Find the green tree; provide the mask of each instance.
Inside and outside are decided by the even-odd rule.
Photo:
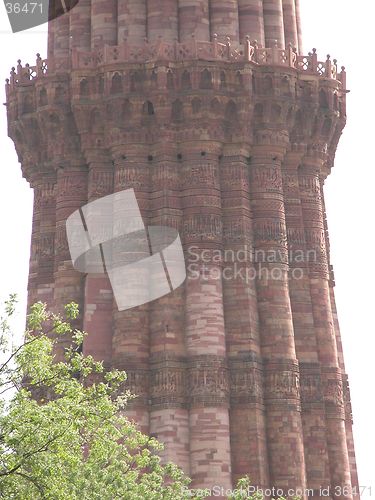
[[[67,305],[63,316],[49,312],[43,303],[34,304],[27,319],[27,328],[23,342],[14,348],[9,320],[14,313],[16,298],[12,296],[5,303],[4,313],[0,320],[0,497],[9,500],[35,500],[39,499],[64,500],[182,500],[194,497],[206,498],[210,492],[189,490],[190,481],[177,466],[171,463],[163,465],[158,454],[163,446],[155,440],[139,432],[124,414],[125,405],[134,396],[124,389],[126,374],[118,370],[105,371],[102,364],[81,353],[85,333],[73,329],[71,324],[79,315],[78,306],[73,303]],[[263,500],[260,492],[251,493],[249,478],[243,478],[238,484],[230,499]],[[71,347],[65,351],[65,362],[57,362],[54,355],[56,345],[65,335],[71,339]]]
[[[2,352],[0,366],[0,498],[23,500],[40,498],[58,500],[168,499],[172,500],[190,498],[187,489],[189,481],[178,467],[172,464],[162,465],[158,453],[162,446],[155,440],[140,433],[124,414],[124,408],[131,395],[122,389],[126,377],[125,373],[118,371],[105,372],[102,364],[80,352],[84,336],[82,332],[73,330],[70,322],[79,316],[76,304],[66,305],[64,317],[49,312],[44,304],[38,303],[31,308],[24,340],[17,348],[10,347],[11,330],[8,319],[14,313],[15,299],[14,295],[5,304],[5,312],[0,321],[0,347]],[[54,347],[59,338],[68,334],[72,339],[71,348],[67,349],[65,362],[55,362],[54,357]]]

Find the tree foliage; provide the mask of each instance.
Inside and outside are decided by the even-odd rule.
[[[124,389],[126,374],[118,370],[105,371],[102,363],[82,354],[82,344],[86,334],[73,328],[71,324],[79,315],[78,306],[73,303],[66,306],[64,315],[58,315],[48,311],[45,304],[36,302],[27,318],[27,329],[23,341],[14,347],[9,320],[14,313],[16,300],[15,295],[5,302],[4,314],[0,319],[0,499],[13,500],[145,500],[182,500],[194,497],[205,498],[210,495],[209,490],[189,490],[190,481],[177,466],[171,463],[163,465],[160,459],[161,444],[138,431],[135,425],[127,419],[124,412],[127,402],[134,396]],[[261,493],[249,493],[250,481],[244,477],[228,499],[263,500]],[[69,338],[70,346],[65,352],[65,361],[58,362],[55,355],[57,345],[65,337]]]
[[[8,319],[14,312],[15,296],[5,303],[5,315],[0,320],[0,345],[2,352],[0,370],[0,498],[21,500],[42,499],[64,500],[165,499],[189,498],[187,491],[188,480],[174,464],[162,465],[158,453],[162,446],[155,440],[140,433],[124,414],[124,408],[131,395],[123,389],[126,374],[115,370],[105,373],[102,363],[80,353],[84,335],[81,331],[74,331],[70,323],[78,316],[78,307],[74,304],[66,305],[64,317],[48,312],[44,304],[38,303],[34,305],[28,318],[26,335],[22,344],[15,348],[9,347],[11,334]],[[66,334],[72,338],[71,346],[66,352],[64,363],[54,360],[54,346]]]

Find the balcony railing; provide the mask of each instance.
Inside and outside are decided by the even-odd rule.
[[[6,80],[7,91],[17,85],[28,85],[36,79],[55,72],[64,72],[77,69],[93,69],[115,64],[120,62],[131,63],[196,60],[234,62],[249,62],[264,66],[273,66],[293,68],[301,72],[324,78],[338,80],[342,85],[342,90],[346,90],[346,76],[345,67],[341,67],[341,72],[338,72],[337,61],[331,59],[329,54],[324,61],[319,61],[315,48],[307,55],[298,55],[292,45],[285,49],[279,48],[276,42],[272,48],[260,48],[256,42],[250,42],[248,37],[243,45],[234,46],[228,38],[226,43],[219,43],[215,35],[212,42],[196,41],[193,37],[190,42],[167,42],[161,39],[154,43],[146,42],[142,45],[133,45],[127,42],[119,46],[107,46],[91,52],[87,52],[74,49],[71,54],[71,67],[67,69],[67,59],[52,58],[51,60],[43,59],[37,54],[36,64],[32,66],[28,64],[23,66],[19,59],[17,66],[12,68],[10,78]]]

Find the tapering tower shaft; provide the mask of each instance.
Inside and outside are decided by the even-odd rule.
[[[9,134],[14,140],[24,174],[35,191],[28,303],[43,299],[57,310],[73,298],[83,311],[77,326],[89,331],[83,350],[110,366],[128,371],[128,387],[138,396],[127,410],[143,431],[166,443],[162,459],[176,461],[193,480],[192,487],[230,489],[241,476],[249,475],[262,490],[274,486],[285,493],[320,498],[322,488],[341,499],[356,498],[357,481],[349,394],[336,311],[323,190],[324,181],[333,165],[336,148],[346,121],[346,71],[329,58],[320,61],[315,51],[302,55],[300,0],[80,0],[74,9],[50,22],[47,60],[38,56],[35,66],[18,64],[6,85]],[[65,228],[67,218],[89,202],[133,188],[145,226],[166,226],[180,233],[188,278],[168,295],[121,312],[107,274],[82,274],[73,268]],[[139,293],[145,276],[140,269],[133,293]],[[115,213],[121,219],[121,206]]]

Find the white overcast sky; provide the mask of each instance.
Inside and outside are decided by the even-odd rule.
[[[374,0],[351,1],[347,0],[301,0],[302,7],[305,53],[315,46],[322,59],[328,53],[348,68],[348,87],[352,90],[348,97],[348,124],[340,143],[335,166],[326,186],[326,197],[332,256],[336,279],[336,291],[347,370],[350,376],[354,419],[354,426],[360,485],[372,488],[372,496],[368,488],[363,498],[375,498],[375,463],[374,459],[375,439],[374,403],[375,367],[374,313],[375,257],[374,218],[375,184],[374,88],[375,84],[374,35],[375,5]],[[22,176],[13,145],[6,133],[6,114],[3,106],[0,116],[0,229],[1,246],[0,299],[15,291],[21,300],[18,325],[22,329],[26,293],[32,210],[32,193]],[[18,59],[34,64],[36,52],[46,55],[46,26],[16,34],[11,33],[4,8],[0,6],[0,41],[1,45],[0,76],[5,79]],[[5,103],[5,94],[1,89],[2,95]]]

